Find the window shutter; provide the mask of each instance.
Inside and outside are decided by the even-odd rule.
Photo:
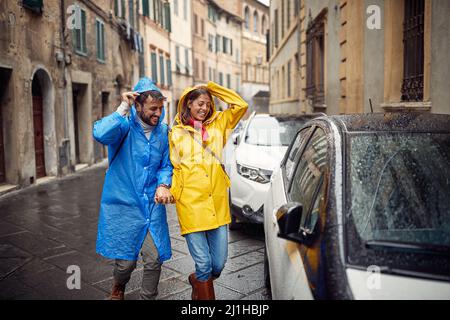
[[[170,32],[171,32],[171,21],[170,8],[170,4],[169,2],[165,2],[164,4],[165,18],[165,29]]]
[[[151,61],[152,75],[152,80],[157,83],[158,83],[157,66],[157,59],[156,54],[157,53],[153,52],[151,54]]]
[[[142,0],[142,4],[143,14],[144,16],[149,17],[149,0]]]

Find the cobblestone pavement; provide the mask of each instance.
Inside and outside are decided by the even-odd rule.
[[[113,261],[101,257],[95,252],[98,212],[105,168],[105,165],[97,165],[67,177],[8,194],[0,198],[0,299],[106,299],[112,285]],[[270,296],[264,287],[263,274],[264,236],[261,226],[245,225],[238,231],[229,231],[229,258],[222,276],[215,282],[216,298],[222,300],[237,300],[241,299],[268,300]],[[178,223],[174,206],[168,206],[168,217],[173,253],[172,259],[164,263],[160,281],[158,299],[171,300],[189,300],[191,292],[187,277],[194,269],[194,264],[189,254],[184,238],[180,236]],[[139,290],[142,277],[142,262],[140,260],[126,289],[126,299],[139,299]],[[67,285],[68,278],[73,274],[67,272],[70,265],[79,266],[81,273],[81,289],[68,290]]]

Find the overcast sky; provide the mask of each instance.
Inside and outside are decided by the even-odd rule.
[[[268,6],[269,6],[270,2],[270,0],[257,0],[260,2]]]

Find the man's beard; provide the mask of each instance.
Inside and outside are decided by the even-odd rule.
[[[149,117],[148,118],[142,110],[140,113],[139,111],[139,115],[142,120],[142,121],[151,126],[155,126],[157,125],[159,121],[159,116],[158,119],[156,122],[157,123],[152,123],[152,117],[154,117],[153,115]]]

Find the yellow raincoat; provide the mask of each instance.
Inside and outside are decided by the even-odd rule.
[[[171,192],[175,199],[177,212],[182,235],[194,232],[214,229],[231,222],[227,189],[230,185],[229,178],[224,172],[219,161],[199,143],[195,142],[193,136],[197,141],[202,142],[201,133],[188,125],[183,125],[180,118],[181,110],[186,95],[197,87],[184,89],[178,105],[178,112],[175,118],[175,123],[169,133],[170,159],[174,167],[173,174]],[[208,139],[203,143],[222,160],[222,151],[230,134],[247,111],[248,105],[238,94],[213,82],[208,82],[206,87],[212,95],[229,104],[229,108],[222,112],[217,111],[212,100],[213,115],[203,123],[208,133]]]

